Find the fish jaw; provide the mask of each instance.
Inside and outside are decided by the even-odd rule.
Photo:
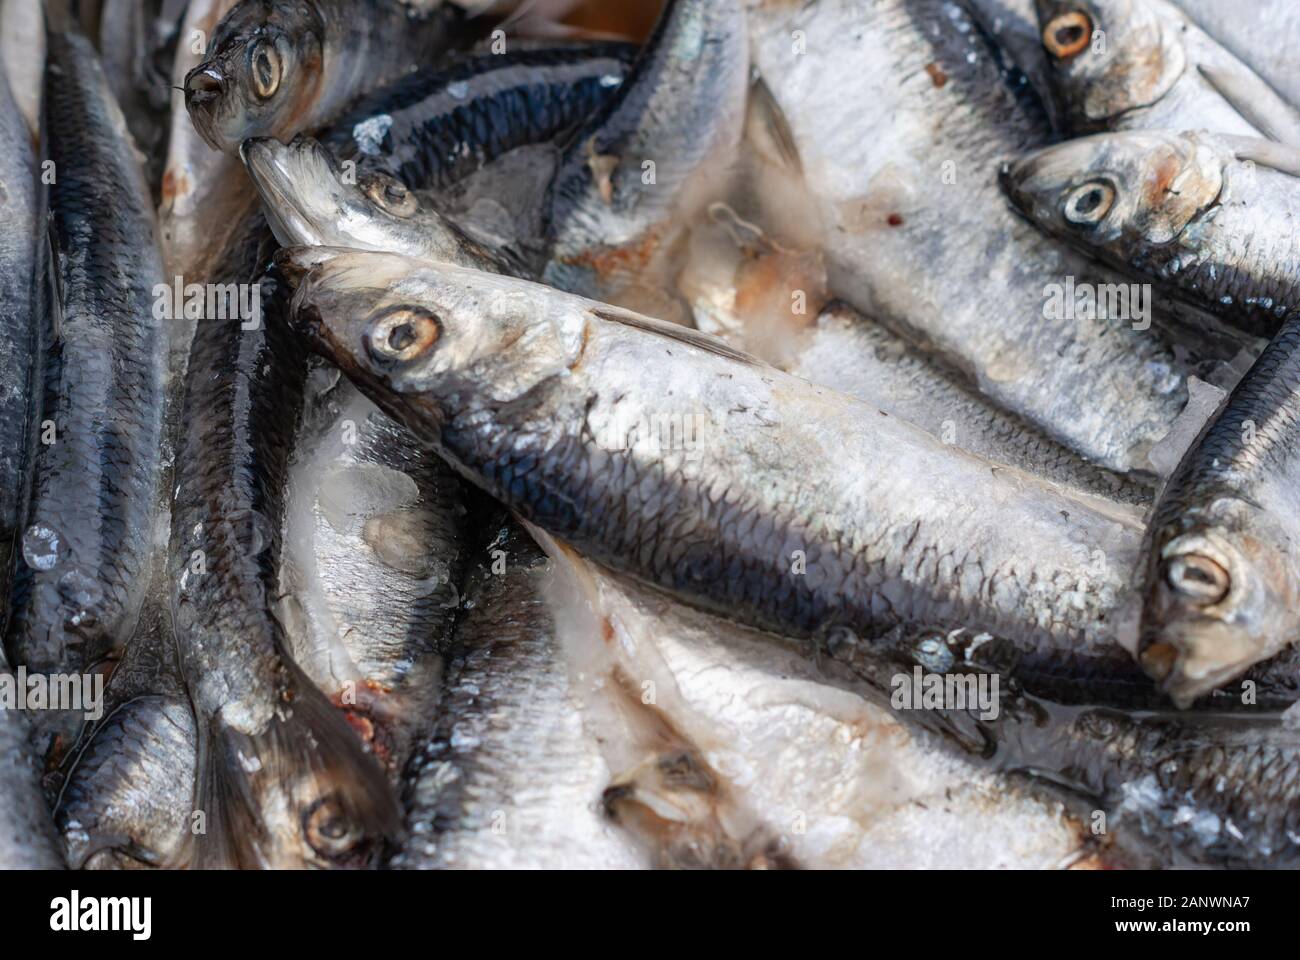
[[[332,240],[327,225],[337,220],[344,205],[343,186],[338,182],[336,165],[331,155],[315,139],[297,137],[287,146],[272,138],[258,137],[245,140],[240,146],[240,155],[261,198],[263,209],[279,242],[284,246],[305,245],[329,246]]]

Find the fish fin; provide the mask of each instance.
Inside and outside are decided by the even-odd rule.
[[[382,838],[397,838],[402,827],[394,794],[378,762],[366,752],[343,716],[293,662],[282,656],[281,663],[286,672],[284,698],[287,707],[276,715],[262,732],[252,737],[236,730],[214,716],[205,735],[200,737],[196,809],[204,812],[207,820],[205,833],[196,839],[191,860],[196,869],[273,867],[267,844],[270,839],[257,796],[263,787],[288,790],[291,809],[307,812],[315,803],[331,800],[364,840],[376,846]]]
[[[747,120],[751,139],[760,135],[766,138],[774,148],[778,159],[785,168],[792,173],[802,176],[803,172],[802,160],[791,128],[786,115],[765,80],[755,71],[751,84]]]
[[[1273,141],[1293,143],[1300,139],[1300,114],[1280,97],[1267,83],[1243,66],[1239,69],[1202,65],[1198,66],[1202,75],[1210,84],[1243,118],[1262,133],[1265,138]]]
[[[604,304],[596,304],[589,308],[590,313],[601,320],[620,324],[663,337],[727,359],[755,366],[763,366],[763,362],[751,355],[735,348],[716,338],[693,329],[653,318],[635,312]]]
[[[1285,143],[1281,143],[1270,140],[1221,134],[1220,138],[1228,145],[1237,159],[1244,162],[1251,162],[1294,177],[1300,177],[1300,149]]]

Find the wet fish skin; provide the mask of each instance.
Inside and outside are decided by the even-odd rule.
[[[1133,330],[1131,322],[1046,316],[1044,290],[1073,276],[1078,284],[1105,284],[1119,278],[1065,247],[1043,243],[1040,235],[1008,209],[995,178],[998,162],[1049,142],[1048,124],[1026,84],[1010,85],[991,49],[960,7],[941,0],[825,0],[801,12],[774,5],[750,12],[755,63],[790,122],[821,226],[831,292],[964,372],[985,395],[1099,466],[1126,472],[1151,470],[1147,452],[1164,436],[1187,403],[1186,377],[1194,370],[1155,315],[1150,330]],[[808,56],[791,56],[791,30],[803,30]],[[916,272],[917,263],[944,263],[943,271]]]
[[[81,670],[120,647],[130,638],[148,580],[149,551],[160,466],[167,352],[167,328],[154,315],[154,289],[162,274],[148,192],[121,114],[112,98],[90,43],[83,35],[51,27],[46,82],[46,124],[50,155],[59,171],[50,191],[54,252],[61,303],[58,331],[45,372],[44,417],[57,425],[56,442],[39,447],[21,564],[17,569],[9,644],[16,661],[34,670]]]
[[[1011,413],[1001,410],[967,385],[939,359],[926,356],[906,342],[844,303],[833,303],[824,310],[804,338],[788,371],[820,385],[839,390],[926,430],[933,435],[995,463],[1004,463],[1077,492],[1142,507],[1150,502],[1155,491],[1138,480],[1093,465]]]
[[[597,808],[611,774],[595,738],[587,731],[575,706],[570,675],[545,593],[549,567],[545,556],[516,523],[502,526],[479,549],[465,591],[465,609],[448,651],[440,705],[432,732],[411,765],[404,793],[408,839],[387,864],[399,869],[510,867],[514,868],[640,868],[647,859]]]
[[[28,140],[26,122],[11,92],[8,80],[0,73],[0,170],[0,221],[10,226],[0,237],[0,333],[7,348],[0,360],[0,586],[7,592],[13,556],[20,537],[25,492],[29,489],[41,400],[40,373],[48,320],[48,266],[43,226],[46,219],[44,190],[38,186],[37,161]],[[8,618],[7,602],[0,623]]]
[[[309,398],[309,411],[298,428],[289,477],[281,584],[294,610],[285,617],[296,661],[341,709],[393,775],[403,770],[413,744],[436,712],[441,661],[455,621],[471,537],[465,484],[438,457],[427,457],[409,432],[383,415],[335,370],[323,368],[312,373],[311,383],[335,381]]]
[[[545,281],[567,291],[612,301],[624,288],[655,283],[646,271],[668,254],[676,233],[707,202],[733,157],[743,129],[750,70],[745,8],[741,0],[672,0],[665,7],[654,32],[613,101],[574,135],[544,201]],[[654,183],[646,183],[648,164],[653,164]]]
[[[523,51],[470,57],[445,67],[421,69],[352,105],[320,139],[340,160],[355,160],[359,170],[383,169],[413,189],[445,188],[520,144],[550,141],[589,117],[617,94],[637,48],[629,44],[604,43],[581,47]]]
[[[1289,319],[1227,401],[1218,416],[1173,472],[1151,519],[1144,574],[1144,600],[1139,648],[1148,671],[1181,704],[1236,677],[1247,667],[1275,655],[1298,635],[1297,602],[1300,597],[1300,561],[1295,546],[1297,462],[1291,439],[1294,421],[1300,414],[1300,318]]]
[[[284,245],[344,246],[358,249],[399,252],[415,257],[499,270],[494,257],[438,212],[429,198],[409,189],[404,183],[381,171],[364,172],[348,171],[318,140],[299,136],[287,146],[272,138],[247,139],[239,150],[262,200],[262,205],[277,239]]]
[[[1036,0],[1043,40],[1054,73],[1056,94],[1075,134],[1103,129],[1194,128],[1242,136],[1261,136],[1300,145],[1300,112],[1276,93],[1257,74],[1192,22],[1175,4],[1164,0]]]
[[[1293,104],[1300,104],[1300,78],[1296,78],[1292,58],[1287,52],[1300,37],[1300,9],[1288,0],[1253,0],[1245,9],[1236,9],[1217,0],[1178,0],[1179,7],[1200,26],[1241,59]]]
[[[75,869],[96,865],[175,866],[184,848],[184,839],[192,824],[192,775],[196,761],[196,734],[193,715],[187,698],[149,694],[128,701],[107,717],[77,764],[61,796],[55,817],[69,865]]]
[[[356,865],[372,855],[382,836],[396,829],[396,814],[385,777],[343,717],[294,662],[277,608],[285,470],[293,425],[301,404],[306,359],[291,341],[277,312],[285,306],[282,283],[275,274],[261,274],[255,222],[249,233],[252,252],[234,247],[219,277],[262,285],[263,314],[255,330],[242,330],[237,320],[199,323],[191,353],[182,441],[178,453],[170,554],[171,602],[181,666],[196,714],[199,747],[194,806],[206,815],[206,833],[192,838],[186,857],[196,867],[279,867]]]
[[[866,631],[901,621],[934,620],[1068,642],[1108,636],[1109,616],[1127,593],[1140,524],[1125,510],[1096,510],[1010,469],[999,471],[857,401],[783,374],[702,335],[530,283],[387,255],[302,248],[311,267],[294,298],[296,327],[377,402],[489,491],[532,521],[597,560],[751,625],[807,636],[842,622]],[[692,455],[682,442],[658,441],[639,422],[703,412],[725,412],[725,424],[711,423]],[[863,464],[887,463],[900,483],[863,471]],[[953,507],[978,489],[980,507]],[[631,385],[652,380],[651,396]]]
[[[48,807],[39,785],[38,766],[30,741],[26,714],[18,710],[2,709],[0,713],[0,869],[60,869],[64,864]],[[0,650],[0,672],[11,674],[10,666]]]
[[[187,108],[197,130],[213,149],[233,154],[244,139],[255,136],[288,137],[326,124],[357,96],[398,78],[416,64],[426,62],[446,48],[456,12],[452,5],[441,5],[424,13],[396,0],[243,0],[221,20],[211,38],[206,59],[189,72],[184,83]]]
[[[1300,214],[1300,178],[1269,166],[1300,155],[1262,141],[1222,137],[1210,133],[1136,130],[1077,139],[1039,151],[1012,164],[1002,175],[1007,194],[1026,217],[1041,228],[1193,305],[1214,313],[1252,335],[1272,337],[1300,305],[1300,251],[1292,225]]]
[[[1136,867],[1294,868],[1300,861],[1295,799],[1300,787],[1300,732],[1281,719],[1244,717],[1189,719],[1170,715],[1135,716],[1115,711],[1089,710],[1024,734],[1024,741],[1014,747],[1025,764],[1058,777],[1081,808],[1106,810],[1106,833],[1113,846],[1109,856]]]

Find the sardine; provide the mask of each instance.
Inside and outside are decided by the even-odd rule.
[[[1227,135],[1260,136],[1300,146],[1300,112],[1267,84],[1255,72],[1197,26],[1170,0],[1036,0],[1044,45],[1055,74],[1054,88],[1070,127],[1077,133],[1107,129],[1202,128]]]
[[[285,619],[296,661],[346,714],[377,756],[395,773],[403,768],[416,735],[424,732],[436,708],[441,661],[458,609],[458,592],[467,558],[469,517],[463,482],[438,458],[425,456],[410,433],[383,415],[334,369],[322,367],[310,379],[317,389],[296,439],[289,475],[281,584],[288,608]]]
[[[0,60],[0,172],[0,221],[9,226],[0,237],[0,335],[6,348],[0,360],[0,586],[7,600],[12,561],[19,538],[40,420],[42,358],[48,334],[49,283],[44,188],[38,185],[37,161],[27,134],[26,121],[13,97]],[[0,624],[8,618],[7,601],[0,615]]]
[[[1294,105],[1300,105],[1300,79],[1294,69],[1294,59],[1290,52],[1300,40],[1300,8],[1290,0],[1256,0],[1239,7],[1216,0],[1177,0],[1179,6],[1186,14],[1250,67]]]
[[[171,120],[159,204],[160,238],[169,282],[179,275],[183,282],[205,282],[222,252],[226,236],[255,207],[256,197],[236,157],[214,150],[202,139],[185,108],[184,78],[201,61],[208,42],[218,23],[239,0],[191,0],[180,29],[171,76]]]
[[[519,145],[549,141],[587,120],[618,93],[637,48],[626,44],[601,44],[589,46],[474,56],[442,68],[423,68],[352,105],[320,139],[339,159],[356,161],[359,172],[378,167],[414,189],[444,188]]]
[[[46,128],[57,177],[49,192],[60,305],[56,335],[45,375],[44,432],[35,463],[35,486],[22,540],[9,642],[16,662],[38,671],[86,670],[100,658],[120,649],[132,634],[149,575],[148,562],[161,462],[168,332],[156,309],[155,290],[162,274],[149,195],[122,116],[109,91],[89,40],[52,22],[46,83]]]
[[[571,292],[632,304],[669,280],[661,277],[684,228],[720,188],[734,159],[744,125],[749,61],[745,8],[741,0],[669,0],[654,33],[613,101],[575,134],[550,187],[544,205],[545,265],[541,274],[549,284]]]
[[[198,764],[193,807],[205,817],[206,832],[193,836],[192,865],[248,867],[357,864],[370,856],[381,838],[397,829],[396,812],[384,774],[339,712],[294,662],[275,602],[278,592],[285,476],[292,429],[301,406],[306,360],[283,326],[281,282],[275,275],[256,272],[261,261],[232,250],[233,264],[218,274],[236,282],[258,282],[263,298],[262,318],[250,330],[237,320],[207,320],[198,325],[189,366],[183,435],[178,455],[170,557],[172,612],[182,668],[196,713]]]
[[[834,304],[823,312],[797,349],[797,358],[788,371],[820,385],[838,390],[918,426],[943,441],[996,463],[1006,464],[1079,492],[1132,505],[1145,505],[1152,499],[1153,489],[1137,481],[1093,465],[1012,414],[1001,409],[962,382],[960,375],[936,358],[927,357],[883,327],[842,304]]]
[[[612,776],[600,747],[575,707],[574,685],[543,589],[549,573],[546,558],[519,527],[512,523],[475,550],[474,570],[465,589],[465,608],[448,653],[435,729],[411,765],[404,797],[409,838],[388,864],[398,869],[462,868],[635,868],[647,866],[647,857],[601,811],[600,799]]]
[[[209,43],[206,59],[190,70],[184,81],[186,106],[196,129],[213,149],[233,154],[244,139],[256,136],[289,137],[324,126],[355,98],[399,78],[415,66],[428,63],[446,49],[458,14],[452,5],[442,5],[423,13],[395,0],[244,0],[221,19]]]
[[[39,785],[37,759],[30,743],[27,717],[23,712],[13,709],[0,709],[0,869],[56,869],[64,866],[49,810]],[[0,675],[14,676],[0,650]]]
[[[274,139],[258,138],[245,141],[240,151],[262,200],[263,208],[278,240],[285,245],[345,246],[357,249],[400,252],[410,256],[496,270],[494,256],[477,244],[434,208],[429,195],[411,191],[403,182],[382,171],[358,173],[347,169],[316,139],[298,137],[287,146]]]
[[[796,635],[816,635],[840,623],[865,632],[900,622],[932,621],[1066,643],[1110,633],[1135,560],[1137,519],[1127,510],[1072,498],[1012,468],[996,469],[879,410],[772,369],[710,337],[531,283],[389,255],[302,248],[281,256],[303,276],[293,308],[298,329],[380,405],[522,516],[597,560],[743,622]]]
[[[196,737],[193,714],[187,699],[149,694],[127,702],[106,719],[75,768],[61,797],[56,816],[68,863],[71,868],[161,866],[174,865],[181,854],[187,832],[205,825],[192,817],[192,777],[196,759]]]
[[[45,65],[46,46],[45,25],[42,4],[26,0],[4,0],[0,7],[0,56],[12,95],[28,126],[30,144],[39,145],[42,110],[43,76]]]
[[[1151,470],[1146,453],[1165,435],[1187,402],[1186,378],[1198,368],[1175,348],[1159,317],[1144,310],[1125,319],[1055,309],[1052,294],[1069,284],[1100,287],[1120,279],[1067,250],[1048,243],[1010,212],[997,186],[996,160],[1046,143],[1047,122],[1022,83],[1009,90],[997,59],[961,8],[942,0],[825,0],[814,7],[796,10],[780,5],[752,11],[755,63],[790,122],[822,227],[831,291],[919,345],[945,356],[991,399],[1099,466],[1118,471]],[[925,263],[943,264],[943,270],[917,271]]]
[[[1300,306],[1300,250],[1293,227],[1300,218],[1300,151],[1256,139],[1156,130],[1105,134],[1071,141],[1031,154],[1008,167],[1002,175],[1006,192],[1025,216],[1040,228],[1197,307],[1208,310],[1255,336],[1271,337]]]

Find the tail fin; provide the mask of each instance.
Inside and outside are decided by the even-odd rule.
[[[388,781],[376,760],[365,752],[343,716],[290,659],[284,658],[285,705],[258,735],[248,736],[214,717],[200,738],[197,807],[206,819],[205,829],[195,837],[191,864],[197,869],[361,866],[380,848],[383,838],[395,839],[402,829],[399,809]]]

